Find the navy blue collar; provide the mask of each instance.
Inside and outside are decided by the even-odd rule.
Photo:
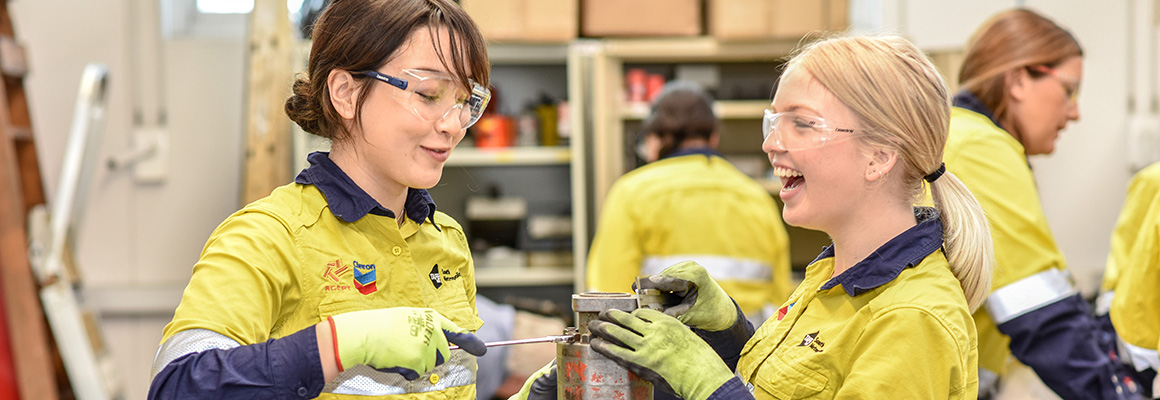
[[[992,110],[991,110],[979,99],[971,92],[965,89],[955,94],[952,99],[952,106],[963,108],[985,116],[996,126],[1003,130],[1003,127],[996,118]]]
[[[668,155],[660,158],[663,159],[678,157],[688,155],[692,155],[701,154],[707,157],[711,156],[715,156],[722,157],[720,153],[713,149],[709,147],[691,147],[689,148],[679,149]]]
[[[313,184],[322,192],[332,213],[345,222],[354,222],[369,214],[396,218],[396,213],[383,207],[360,187],[330,159],[328,152],[312,152],[307,159],[310,166],[299,173],[295,179],[296,184]],[[409,188],[404,205],[408,218],[420,224],[429,219],[433,221],[436,205],[426,189]]]
[[[867,257],[839,275],[826,282],[820,289],[830,289],[840,284],[851,297],[870,291],[895,279],[905,269],[916,265],[943,245],[943,234],[941,221],[936,210],[929,207],[915,207],[916,225],[888,241]],[[826,247],[815,261],[834,256],[833,244]]]

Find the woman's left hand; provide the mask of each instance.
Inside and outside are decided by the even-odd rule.
[[[648,309],[637,309],[630,314],[619,310],[606,310],[600,314],[600,319],[589,322],[589,329],[595,336],[590,343],[592,349],[614,361],[656,385],[668,386],[671,392],[690,400],[703,400],[735,376],[712,348],[680,321],[659,311]]]

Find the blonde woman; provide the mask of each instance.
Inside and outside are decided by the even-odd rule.
[[[963,184],[941,162],[950,116],[947,86],[924,54],[911,43],[898,37],[853,37],[822,40],[803,49],[788,63],[765,121],[763,149],[782,180],[785,223],[825,232],[834,240],[808,268],[803,282],[778,311],[748,339],[745,318],[740,318],[735,305],[699,267],[692,263],[678,264],[641,284],[686,295],[682,304],[661,312],[644,309],[629,313],[609,311],[590,324],[593,348],[659,385],[667,385],[686,399],[791,398],[975,399],[977,394],[977,337],[971,314],[987,295],[993,260],[990,235],[982,209]],[[933,192],[934,207],[912,207],[927,184]],[[738,360],[735,372],[725,360]]]

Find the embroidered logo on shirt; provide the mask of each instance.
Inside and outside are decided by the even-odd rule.
[[[443,280],[440,274],[439,268],[438,264],[435,264],[429,274],[429,277],[433,285],[436,289],[440,288],[443,284]]]
[[[816,352],[822,352],[824,347],[825,343],[821,341],[818,337],[820,331],[818,331],[807,335],[803,339],[803,341],[797,346],[802,347],[808,346]]]
[[[348,271],[350,268],[342,264],[339,258],[334,261],[327,264],[327,267],[321,276],[325,279],[329,279],[335,283],[334,285],[325,285],[323,288],[324,291],[339,291],[351,289],[351,286],[341,284],[341,280],[340,276]]]
[[[784,318],[796,303],[796,301],[794,302],[782,307],[778,310],[777,316],[776,320],[780,321]]]
[[[361,264],[354,260],[354,284],[355,286],[361,294],[366,295],[374,292],[377,290],[376,281],[376,271],[375,264]]]
[[[450,270],[446,269],[441,269],[442,277],[442,281],[451,281],[459,279],[461,276],[461,272],[457,271],[452,275]]]

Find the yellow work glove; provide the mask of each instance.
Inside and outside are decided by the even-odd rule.
[[[547,365],[531,375],[526,381],[520,391],[508,398],[508,400],[557,400],[557,386],[556,363],[554,359]]]
[[[673,316],[690,327],[716,332],[728,329],[737,321],[738,315],[737,307],[733,301],[711,277],[703,267],[692,261],[685,261],[668,267],[658,274],[640,279],[638,288],[634,282],[634,289],[655,289],[681,298],[680,303],[665,309],[663,313]]]
[[[702,400],[707,398],[734,377],[733,373],[713,349],[683,323],[668,315],[652,309],[637,309],[630,314],[619,310],[608,310],[601,312],[599,320],[591,321],[588,326],[594,336],[589,343],[592,349],[657,386],[667,387],[668,391],[688,400]]]
[[[433,309],[398,307],[350,312],[329,316],[340,372],[355,365],[367,365],[385,372],[399,373],[409,380],[413,380],[426,373],[449,358],[449,341],[456,344],[472,355],[481,356],[486,352],[486,347],[482,340],[446,318]]]

